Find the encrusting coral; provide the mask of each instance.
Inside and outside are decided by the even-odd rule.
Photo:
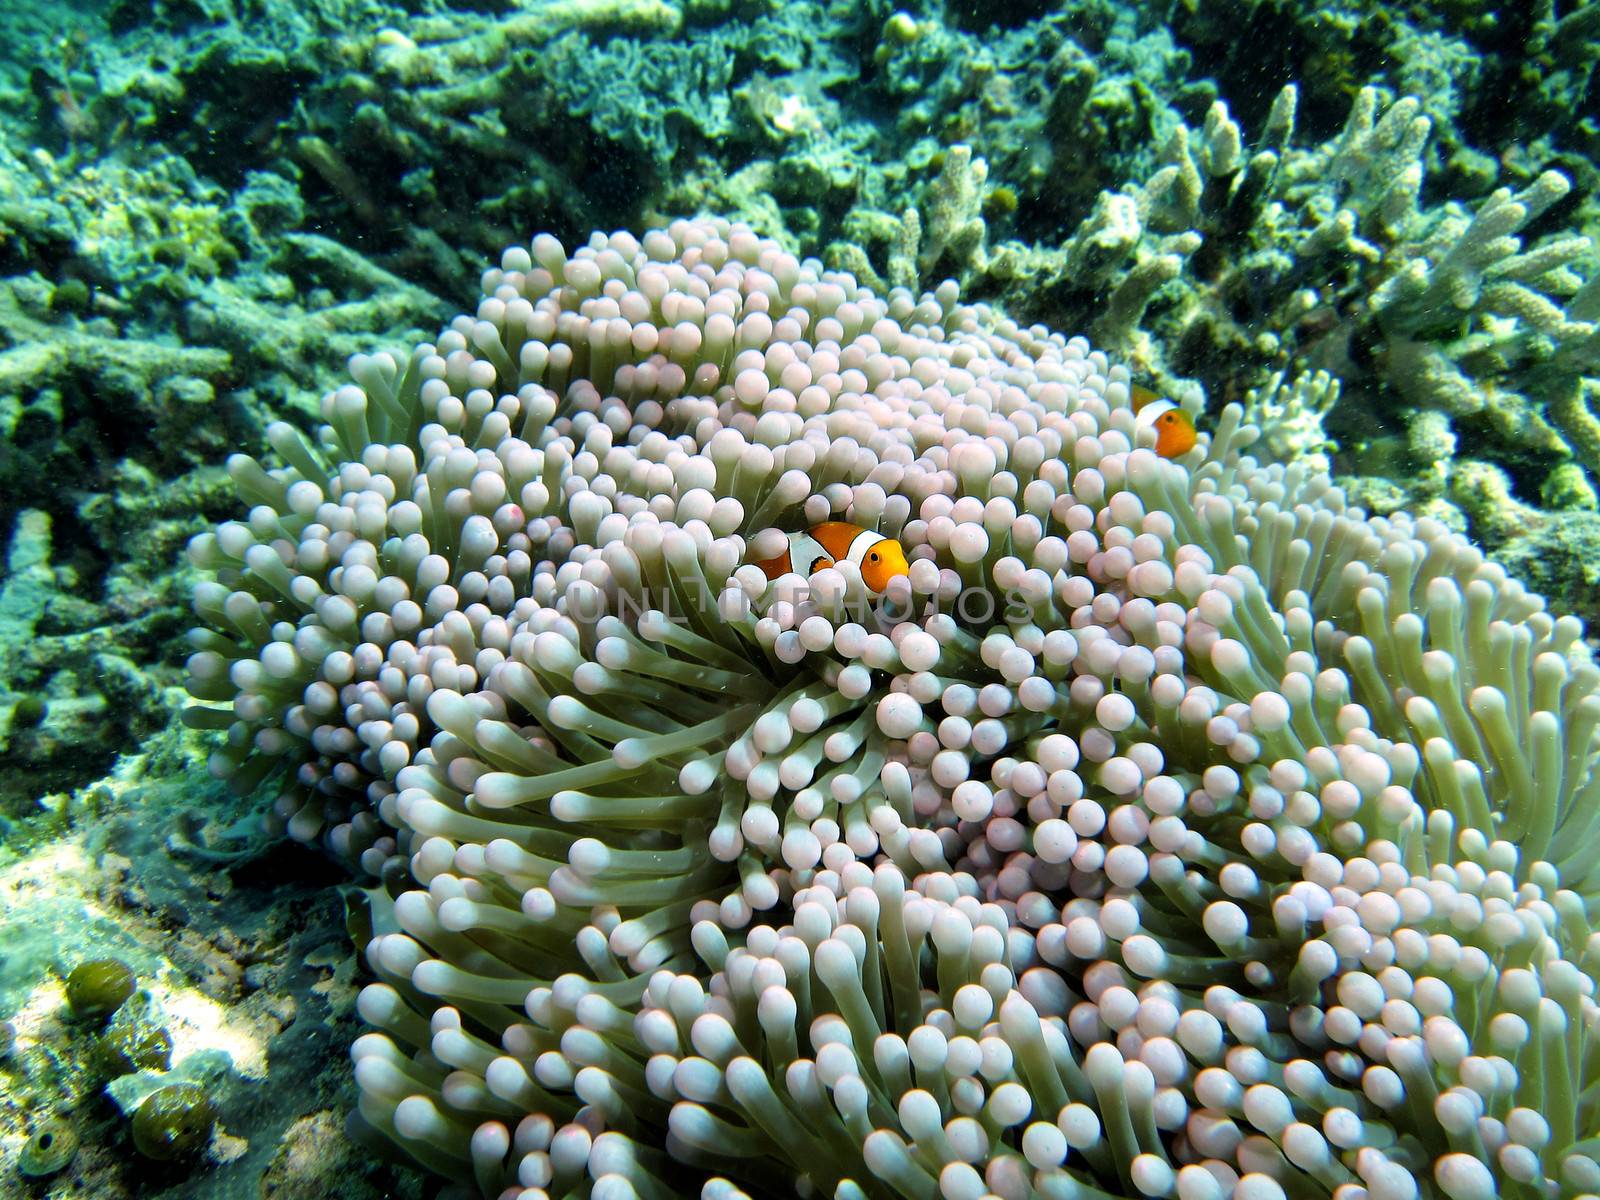
[[[703,220],[593,238],[572,254],[544,235],[485,273],[481,303],[409,357],[356,356],[313,445],[282,424],[269,432],[283,465],[228,464],[250,514],[194,541],[200,567],[190,722],[225,732],[211,767],[243,790],[271,781],[277,822],[380,875],[394,903],[367,948],[356,1132],[387,1137],[427,1168],[486,1197],[653,1197],[782,1193],[925,1197],[1489,1197],[1600,1194],[1599,938],[1594,933],[1600,781],[1592,772],[1600,681],[1573,617],[1558,618],[1463,539],[1430,519],[1367,517],[1306,462],[1284,467],[1249,456],[1259,431],[1230,406],[1196,449],[1167,461],[1133,412],[1129,373],[1084,342],[959,302],[955,285],[879,296],[734,224]],[[911,567],[874,601],[849,562],[772,582],[753,566],[788,529],[832,517],[899,538]]]

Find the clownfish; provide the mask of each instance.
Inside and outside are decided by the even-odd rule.
[[[908,574],[910,565],[899,542],[847,522],[831,521],[813,526],[807,530],[789,534],[788,548],[776,557],[754,562],[771,581],[791,572],[807,576],[841,561],[849,561],[857,566],[866,588],[875,595],[881,594],[893,578]]]
[[[1153,428],[1156,435],[1154,450],[1163,458],[1174,458],[1185,454],[1197,444],[1198,436],[1193,416],[1171,401],[1163,399],[1148,388],[1133,384],[1130,388],[1133,411],[1136,415],[1136,426]]]

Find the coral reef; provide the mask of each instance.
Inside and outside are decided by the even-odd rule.
[[[1128,371],[1088,345],[959,301],[956,286],[880,296],[735,224],[707,220],[594,237],[570,255],[549,235],[505,251],[476,308],[406,357],[357,355],[313,442],[274,426],[275,468],[237,455],[228,468],[251,514],[191,543],[199,567],[189,720],[227,733],[210,766],[241,792],[271,782],[278,821],[382,878],[393,929],[367,942],[356,1132],[485,1197],[534,1191],[723,1197],[800,1188],[837,1196],[1055,1194],[1268,1197],[1345,1194],[1486,1199],[1514,1187],[1575,1194],[1595,1188],[1595,847],[1600,676],[1573,617],[1558,617],[1463,538],[1432,519],[1368,517],[1307,462],[1259,463],[1237,405],[1194,450],[1168,461],[1134,412]],[[772,581],[756,566],[782,525],[846,519],[901,539],[912,565],[876,602],[848,560]],[[1327,402],[1325,379],[1255,402],[1294,410]]]
[[[1470,409],[1465,428],[1525,502],[1559,512],[1543,500],[1550,456],[1587,445],[1586,403],[1568,386],[1587,358],[1572,330],[1593,320],[1562,291],[1573,268],[1592,274],[1577,231],[1592,230],[1592,75],[1585,7],[1548,3],[1498,23],[1467,4],[1394,11],[1366,0],[1316,7],[1218,2],[1170,14],[1100,1],[940,12],[869,5],[633,2],[481,6],[443,14],[319,1],[242,7],[213,22],[191,5],[129,1],[111,11],[115,50],[61,17],[22,18],[19,37],[38,51],[26,112],[41,146],[19,175],[44,174],[51,197],[13,205],[33,260],[67,264],[64,306],[112,295],[157,310],[220,280],[266,303],[198,305],[181,319],[190,344],[227,346],[231,380],[263,380],[297,363],[296,389],[329,359],[312,335],[294,353],[270,353],[307,326],[287,296],[317,286],[303,269],[264,270],[272,220],[309,225],[372,258],[376,268],[457,298],[474,260],[534,227],[568,236],[701,207],[738,217],[868,281],[931,288],[946,276],[1021,315],[1088,332],[1193,406],[1241,401],[1278,370],[1327,369],[1342,378],[1345,402],[1328,417],[1344,470],[1434,404]],[[1542,216],[1522,204],[1528,250],[1494,269],[1540,273],[1523,291],[1497,283],[1470,303],[1463,329],[1415,338],[1396,283],[1384,325],[1370,301],[1394,276],[1456,270],[1448,251],[1498,184],[1540,199],[1552,168],[1578,186]],[[375,314],[358,332],[398,338],[408,331]],[[1272,56],[1241,55],[1242,29],[1274,46]],[[1380,130],[1374,88],[1403,99]],[[1421,196],[1412,221],[1376,210]],[[406,320],[432,322],[444,310],[423,303]],[[1309,89],[1287,113],[1280,87]],[[125,138],[149,150],[122,162]],[[86,209],[97,237],[73,229]],[[1404,194],[1376,194],[1391,174]]]
[[[1394,90],[1428,96],[1429,116],[1446,122],[1446,136],[1455,155],[1512,140],[1525,144],[1558,143],[1593,157],[1597,130],[1589,111],[1597,57],[1591,31],[1596,20],[1589,5],[1543,0],[1508,11],[1477,3],[1391,6],[1366,0],[1341,0],[1317,6],[1225,1],[1182,7],[1172,13],[1172,36],[1206,63],[1224,94],[1254,97],[1263,108],[1262,77],[1281,83],[1298,76],[1311,83],[1312,118],[1325,130],[1339,123],[1348,100],[1377,72]]]
[[[1008,310],[1089,331],[1164,390],[1196,404],[1274,389],[1285,372],[1329,372],[1341,386],[1317,412],[1337,443],[1351,443],[1340,469],[1385,472],[1367,443],[1400,436],[1412,451],[1410,467],[1394,464],[1408,506],[1419,510],[1451,492],[1452,454],[1427,451],[1438,438],[1471,435],[1474,459],[1506,469],[1532,501],[1591,508],[1592,479],[1566,488],[1549,484],[1571,455],[1592,474],[1600,469],[1600,427],[1587,402],[1600,386],[1600,279],[1593,238],[1558,231],[1528,236],[1571,192],[1566,175],[1543,171],[1519,190],[1500,187],[1471,206],[1453,200],[1429,206],[1420,202],[1431,123],[1411,97],[1384,107],[1375,89],[1360,91],[1341,135],[1313,148],[1296,144],[1297,90],[1281,90],[1252,149],[1222,103],[1214,103],[1198,133],[1180,123],[1161,154],[1168,161],[1139,185],[1101,193],[1093,211],[1057,250],[1011,243],[979,249],[967,259],[964,280],[1005,296]],[[1496,548],[1497,521],[1475,523],[1474,534]],[[1323,449],[1322,433],[1302,431],[1293,438]]]
[[[204,780],[204,751],[180,725],[145,740],[143,756],[125,758],[90,805],[75,803],[53,832],[35,828],[0,845],[0,902],[7,944],[0,965],[0,1006],[12,1035],[0,1063],[0,1194],[62,1197],[186,1194],[202,1172],[213,1195],[257,1195],[268,1177],[287,1194],[421,1197],[415,1182],[369,1160],[346,1163],[342,1189],[308,1191],[322,1164],[281,1161],[296,1126],[339,1121],[354,1100],[342,1051],[354,1034],[357,966],[334,873],[312,855],[276,848],[259,834],[251,809]],[[152,1091],[203,1080],[218,1111],[218,1127],[192,1159],[162,1164],[141,1156],[131,1121]],[[68,1005],[68,982],[75,968],[111,954],[134,971],[138,987],[107,1019],[81,1017]],[[17,1193],[12,1167],[23,1158],[51,1169],[37,1187]]]
[[[138,172],[116,164],[63,163],[40,151],[22,161],[0,151],[0,227],[5,275],[0,281],[0,531],[8,542],[8,570],[0,591],[0,749],[0,815],[10,820],[37,810],[41,797],[61,797],[91,784],[111,767],[117,750],[131,748],[173,716],[164,699],[187,583],[172,567],[184,540],[226,511],[226,478],[216,465],[231,444],[258,440],[268,412],[288,415],[280,399],[376,333],[405,333],[440,313],[440,301],[324,238],[292,230],[305,217],[299,197],[277,176],[256,175],[227,205],[179,159],[165,158]]]
[[[162,1191],[357,1197],[420,1193],[427,1185],[342,1137],[357,962],[343,947],[395,929],[391,894],[415,886],[393,865],[375,893],[325,894],[345,877],[311,854],[263,842],[256,805],[204,783],[198,768],[225,731],[175,729],[192,570],[179,548],[236,510],[224,458],[304,441],[321,470],[358,452],[317,441],[318,403],[352,355],[413,344],[475,296],[482,258],[540,228],[580,246],[588,230],[663,226],[662,213],[720,212],[912,306],[884,319],[926,325],[924,293],[998,303],[1019,328],[982,308],[974,319],[1031,355],[1053,327],[1090,335],[1108,403],[1145,385],[1181,402],[1220,446],[1240,404],[1256,458],[1334,474],[1348,508],[1467,533],[1557,610],[1598,615],[1600,416],[1595,4],[1550,0],[1525,5],[1265,2],[893,5],[753,0],[371,0],[115,0],[91,6],[24,0],[0,6],[0,767],[0,869],[9,938],[0,974],[0,1187],[56,1197]],[[150,1091],[203,1078],[215,1085],[220,1121],[202,1155],[158,1166],[136,1153],[129,1121]],[[295,830],[400,801],[358,748],[324,735],[310,783]],[[112,954],[129,962],[141,987],[100,1029],[70,1017],[61,989],[73,966]],[[758,848],[782,903],[760,917],[781,934],[793,916],[785,845],[826,839],[852,808],[832,792]],[[749,924],[722,961],[705,945],[670,969],[721,989],[706,1004],[747,996]],[[1497,1093],[1476,1131],[1500,1170],[1525,1170],[1527,1119]],[[364,693],[417,719],[416,754],[488,762],[429,723],[428,704]],[[223,1027],[259,1029],[267,1073],[214,1072]],[[612,567],[577,559],[557,531],[527,563],[527,580],[564,562],[561,591]],[[379,869],[410,840],[359,814],[351,850]],[[948,991],[938,939],[926,953],[937,1028],[980,1002]],[[674,1054],[719,1121],[743,1121],[694,1055]],[[654,1093],[636,1110],[656,1143],[694,1160]],[[909,912],[961,900],[903,860]],[[930,708],[935,739],[1019,718]],[[851,950],[877,944],[846,895],[827,915]],[[600,1127],[576,1119],[555,1146],[561,1183],[577,1179],[572,1150]],[[744,853],[718,877],[719,899],[764,886]],[[1438,563],[1411,577],[1398,550],[1376,565],[1422,599]],[[1277,1163],[1245,1114],[1228,1109],[1252,1163]],[[782,1054],[733,1007],[740,1041],[774,1065]],[[684,911],[642,931],[683,956]],[[1193,476],[1226,493],[1235,444]],[[984,693],[986,670],[951,659],[935,671]],[[780,436],[771,414],[734,425],[753,446]],[[727,704],[689,688],[671,723]],[[735,644],[768,683],[795,666]],[[976,770],[998,798],[1003,786],[1010,750]],[[882,1035],[908,1037],[908,1025],[869,996]],[[867,473],[888,495],[903,483],[892,458]],[[833,1116],[804,1108],[809,1123],[834,1154]],[[620,1071],[642,1051],[607,1025]],[[544,749],[565,761],[584,743],[567,730]],[[499,1109],[519,1154],[540,1141]],[[860,479],[818,477],[830,506]],[[390,1033],[402,1058],[421,1048],[410,1024]],[[755,486],[757,461],[709,490]],[[615,453],[635,425],[608,406]],[[955,1168],[934,1182],[959,1193],[974,1181]],[[10,1166],[23,1159],[49,1173],[24,1184]],[[434,1083],[465,1087],[478,1058]],[[567,479],[603,477],[578,453]],[[551,698],[574,692],[533,665]],[[574,929],[561,954],[597,949]],[[473,1037],[485,1011],[456,1005]],[[1180,1195],[1211,1186],[1180,1170]],[[974,1129],[947,1121],[963,1153]],[[465,676],[445,690],[494,692]],[[465,805],[459,777],[439,803]],[[872,1093],[872,1121],[897,1120]],[[1375,701],[1372,727],[1395,738]],[[480,827],[461,846],[495,844]]]

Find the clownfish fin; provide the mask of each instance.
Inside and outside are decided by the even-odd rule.
[[[791,557],[789,552],[786,548],[783,553],[771,558],[760,560],[754,560],[753,564],[760,569],[769,581],[774,581],[791,571]]]

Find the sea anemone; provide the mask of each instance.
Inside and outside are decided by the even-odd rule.
[[[1600,873],[1600,783],[1592,771],[1600,682],[1574,618],[1558,618],[1463,539],[1431,520],[1367,517],[1315,470],[1257,462],[1237,407],[1181,458],[1163,459],[1132,411],[1129,374],[1084,342],[959,302],[955,286],[880,296],[735,224],[703,220],[595,237],[573,254],[544,236],[484,274],[482,302],[408,357],[356,356],[312,445],[285,424],[268,430],[282,466],[229,461],[249,516],[195,540],[192,558],[216,578],[198,587],[191,723],[225,732],[211,766],[244,790],[273,781],[275,822],[381,876],[394,900],[359,1009],[375,1029],[354,1044],[361,1136],[383,1134],[428,1169],[492,1197],[772,1194],[1221,1198],[1578,1195],[1600,1191],[1599,937],[1590,931]],[[848,562],[771,582],[752,565],[790,530],[832,518],[899,538],[911,568],[875,599]]]

